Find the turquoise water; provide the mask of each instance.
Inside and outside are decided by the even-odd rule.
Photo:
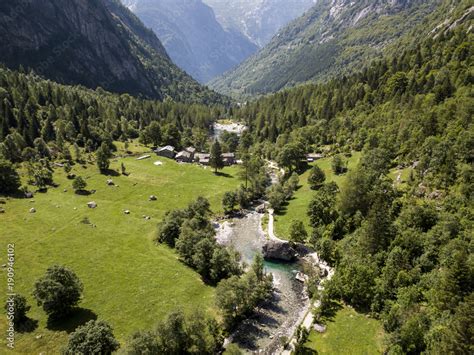
[[[266,353],[274,353],[280,345],[280,337],[289,337],[293,331],[295,326],[308,303],[306,299],[302,284],[295,279],[296,273],[299,269],[299,263],[283,263],[272,261],[264,261],[265,272],[273,274],[275,291],[272,297],[259,308],[255,315],[238,326],[233,335],[234,340],[240,347],[248,352],[262,350]],[[245,264],[250,265],[256,253],[260,253],[266,240],[261,227],[261,215],[254,213],[249,213],[246,217],[234,220],[231,233],[226,239],[225,244],[234,248],[240,253]]]

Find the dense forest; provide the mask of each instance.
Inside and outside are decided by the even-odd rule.
[[[330,313],[335,300],[342,300],[381,319],[389,337],[388,351],[392,354],[441,353],[472,354],[472,335],[474,272],[472,251],[474,131],[472,121],[474,111],[472,62],[474,51],[474,35],[467,23],[449,31],[442,31],[436,36],[373,63],[357,73],[335,79],[325,84],[303,86],[263,98],[234,112],[235,117],[246,121],[251,128],[250,134],[256,143],[253,149],[279,162],[289,170],[302,167],[297,164],[304,153],[318,151],[327,154],[350,155],[352,151],[363,151],[363,156],[357,168],[348,173],[347,181],[342,187],[331,184],[317,186],[308,211],[313,229],[309,242],[336,268],[336,275],[327,285],[322,297],[323,305],[316,316],[321,317]],[[413,168],[406,184],[398,184],[388,177],[390,168]]]
[[[108,93],[100,89],[94,91],[80,87],[71,87],[44,80],[37,76],[0,68],[0,145],[2,155],[13,162],[28,160],[32,150],[47,145],[59,156],[67,150],[68,144],[76,144],[90,152],[94,151],[104,142],[111,144],[115,139],[123,141],[141,136],[145,143],[170,144],[180,148],[182,144],[194,144],[200,146],[206,141],[210,125],[220,116],[221,108],[217,107],[210,108],[203,105],[192,105],[168,101],[162,102],[139,99],[126,94],[121,95]],[[159,122],[157,138],[151,136],[151,132],[146,129],[153,122]]]

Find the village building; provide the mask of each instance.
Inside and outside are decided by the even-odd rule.
[[[222,156],[224,163],[227,166],[234,165],[236,162],[235,153],[223,153]]]
[[[306,155],[306,158],[307,162],[313,162],[322,158],[323,158],[323,155],[318,153],[310,153]]]
[[[194,158],[196,150],[194,147],[188,147],[181,151],[175,156],[175,160],[178,162],[187,163],[192,163],[194,160]]]
[[[196,153],[194,157],[194,161],[199,163],[203,165],[209,165],[210,158],[210,154],[204,153]]]
[[[185,148],[185,152],[186,151],[190,153],[194,156],[194,155],[196,152],[196,148],[192,147],[189,147]]]
[[[174,158],[176,154],[175,149],[173,146],[168,145],[163,147],[162,147],[155,150],[155,152],[158,156],[165,157],[171,159],[173,159]]]
[[[194,160],[194,156],[196,152],[196,148],[192,147],[188,147],[184,149],[186,150],[185,151],[189,153],[190,153],[191,157],[191,162]]]
[[[184,151],[180,151],[175,157],[175,159],[177,162],[184,163],[190,163],[193,161],[192,154],[186,150],[182,150]]]

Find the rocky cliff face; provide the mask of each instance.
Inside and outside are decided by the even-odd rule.
[[[213,8],[219,22],[227,29],[231,29],[241,32],[246,36],[254,43],[261,47],[267,44],[277,32],[291,21],[300,16],[307,10],[317,2],[317,0],[204,0],[207,4]]]
[[[172,88],[180,83],[185,85],[190,92],[202,91],[201,87],[182,72],[171,62],[163,46],[153,32],[145,28],[135,16],[115,0],[71,0],[60,2],[53,0],[31,0],[33,1],[5,2],[0,3],[0,61],[12,68],[24,67],[33,69],[38,73],[50,79],[68,84],[80,84],[91,88],[102,87],[108,90],[156,98],[163,98],[168,95],[177,97],[181,95]]]
[[[266,47],[235,69],[210,83],[211,87],[228,94],[242,95],[267,93],[310,80],[326,78],[336,73],[349,70],[378,55],[386,46],[410,31],[432,12],[442,0],[380,0],[376,1],[366,0],[357,1],[345,0],[319,0],[316,5],[279,32]]]
[[[217,22],[213,10],[200,0],[123,0],[124,4],[138,16],[148,27],[152,28],[161,40],[170,56],[175,63],[199,81],[206,82],[239,64],[251,55],[256,52],[257,46],[239,32],[232,29],[226,30]]]

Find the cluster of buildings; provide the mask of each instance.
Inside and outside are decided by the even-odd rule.
[[[173,146],[168,145],[168,146],[161,147],[153,151],[159,156],[164,157],[175,160],[182,163],[191,163],[195,162],[204,165],[209,165],[210,154],[206,153],[198,153],[194,147],[188,147],[181,151],[177,152]],[[225,165],[228,166],[233,165],[237,163],[235,153],[223,153],[222,156]]]

